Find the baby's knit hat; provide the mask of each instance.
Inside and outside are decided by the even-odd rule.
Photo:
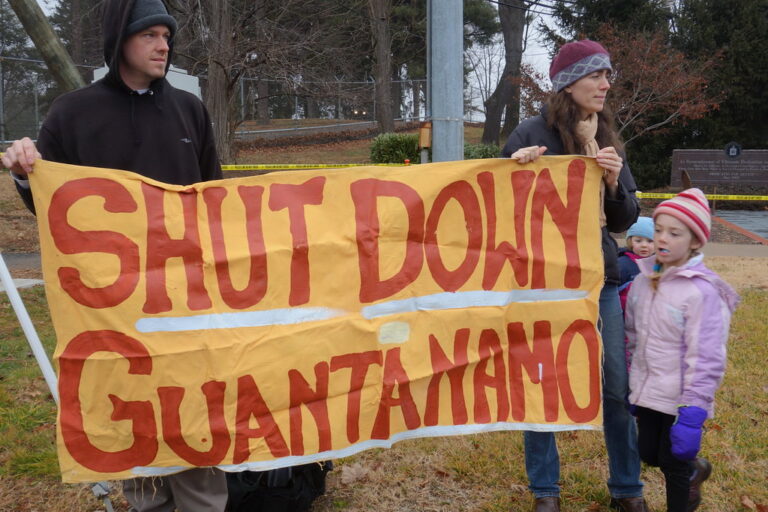
[[[565,44],[560,49],[551,63],[549,72],[555,93],[583,77],[593,72],[605,69],[612,70],[609,53],[600,43],[586,39]]]
[[[177,22],[168,12],[162,0],[136,0],[131,11],[126,30],[124,35],[128,36],[152,26],[157,25],[165,25],[169,28],[172,39],[177,29]]]
[[[710,235],[711,221],[711,214],[707,199],[702,191],[697,188],[691,188],[681,192],[673,198],[662,202],[656,208],[653,213],[654,220],[659,214],[667,214],[681,221],[690,229],[703,245],[708,241]]]
[[[628,238],[634,236],[644,237],[652,241],[654,237],[654,223],[653,219],[649,217],[641,216],[637,220],[628,230],[626,236]]]

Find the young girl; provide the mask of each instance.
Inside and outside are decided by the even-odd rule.
[[[626,300],[633,280],[640,271],[636,261],[642,258],[650,257],[654,252],[654,245],[653,241],[654,233],[654,226],[653,219],[649,217],[639,217],[635,223],[627,230],[626,241],[626,247],[619,249],[618,256],[619,276],[619,294],[623,312],[626,308]]]
[[[711,218],[707,200],[700,190],[693,188],[684,191],[672,199],[663,202],[654,210],[656,255],[638,262],[641,272],[636,278],[628,296],[626,315],[626,327],[632,359],[630,374],[630,403],[636,406],[641,459],[648,464],[660,467],[666,479],[667,512],[687,512],[695,510],[701,501],[700,485],[710,476],[712,466],[706,459],[698,458],[704,421],[713,415],[714,394],[721,382],[726,362],[726,346],[731,315],[739,299],[735,291],[702,263],[703,256],[699,251],[709,239]]]

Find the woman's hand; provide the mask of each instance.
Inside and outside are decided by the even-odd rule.
[[[609,146],[599,150],[596,155],[596,160],[599,166],[603,168],[605,172],[603,177],[608,193],[614,195],[618,188],[618,183],[619,175],[623,165],[623,160],[614,147]]]
[[[531,162],[542,156],[547,149],[547,146],[530,146],[532,147],[520,148],[509,157],[518,161],[518,163],[523,164]]]

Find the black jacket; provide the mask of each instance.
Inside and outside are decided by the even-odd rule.
[[[105,1],[104,30],[105,54],[110,70],[103,79],[77,90],[64,94],[54,101],[41,128],[36,147],[44,159],[63,163],[128,170],[165,183],[183,185],[222,178],[221,169],[215,146],[210,118],[204,104],[194,95],[172,87],[165,78],[155,80],[147,93],[140,95],[126,86],[120,77],[118,69],[127,19],[134,0]],[[34,212],[30,191],[19,187],[22,197],[29,208]],[[168,60],[169,64],[173,48],[171,40]]]
[[[624,163],[619,176],[619,189],[616,197],[612,199],[606,196],[604,208],[608,225],[602,228],[602,250],[604,258],[605,283],[619,284],[619,271],[617,261],[617,251],[618,247],[614,239],[610,235],[608,231],[618,233],[626,231],[637,219],[640,209],[635,194],[637,188],[625,157]],[[548,127],[543,114],[525,120],[519,124],[509,137],[502,151],[502,157],[509,157],[518,149],[531,146],[547,146],[546,155],[563,155],[565,151],[558,132],[552,128]]]

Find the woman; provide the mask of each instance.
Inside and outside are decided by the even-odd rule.
[[[612,510],[629,512],[644,512],[648,510],[643,498],[635,422],[624,404],[628,389],[628,377],[625,362],[623,316],[618,294],[619,272],[617,262],[617,245],[608,232],[623,232],[633,224],[638,217],[639,207],[634,194],[636,186],[628,166],[620,154],[622,146],[614,127],[612,116],[605,104],[611,70],[610,56],[603,46],[589,39],[563,45],[551,63],[550,69],[553,91],[540,115],[523,121],[509,137],[502,154],[527,164],[542,155],[581,154],[594,157],[604,172],[601,194],[602,247],[605,264],[605,282],[599,299],[600,329],[603,341],[603,396],[604,430],[609,462],[609,486]],[[526,467],[530,488],[536,498],[534,512],[560,511],[560,464],[554,433],[526,431],[525,436]]]

